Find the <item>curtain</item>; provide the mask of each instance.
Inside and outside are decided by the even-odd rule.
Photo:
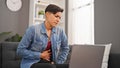
[[[73,0],[73,8],[72,9],[73,13],[73,17],[72,20],[73,18],[72,27],[72,34],[73,32],[72,36],[73,34],[72,39],[72,44],[94,44],[94,5],[93,0]]]

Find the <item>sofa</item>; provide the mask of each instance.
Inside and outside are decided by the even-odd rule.
[[[18,43],[19,42],[13,42],[15,43],[11,42],[2,42],[4,43],[0,43],[0,68],[20,68],[20,64],[21,58],[20,57],[16,55],[16,50]]]
[[[0,68],[20,68],[20,65],[21,57],[17,56],[16,54],[16,50],[19,43],[20,42],[1,42],[0,45]],[[109,68],[120,68],[120,54],[110,54],[109,58],[108,67]],[[59,66],[56,68],[65,68],[63,67],[69,68],[69,67],[70,53],[68,56],[67,62],[66,60],[65,64],[56,65]],[[69,47],[72,48],[72,46]],[[71,53],[71,50],[70,51]]]

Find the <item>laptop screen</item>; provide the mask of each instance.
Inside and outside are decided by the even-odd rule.
[[[100,46],[86,45],[75,45],[71,47],[73,48],[72,49],[70,61],[69,68],[101,68],[103,56],[104,55],[104,51],[105,47],[104,46]]]

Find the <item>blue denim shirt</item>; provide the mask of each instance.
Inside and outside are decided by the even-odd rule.
[[[31,65],[38,62],[39,60],[40,62],[40,55],[42,51],[44,51],[47,46],[48,40],[47,34],[46,33],[46,29],[44,23],[41,24],[32,26],[27,29],[26,32],[23,37],[21,41],[18,46],[17,50],[17,54],[22,57],[21,66],[21,68],[30,68]],[[60,64],[64,63],[67,57],[69,50],[69,48],[67,38],[65,32],[59,27],[56,27],[52,28],[51,38],[52,50],[52,54],[53,58],[52,59],[55,63]]]

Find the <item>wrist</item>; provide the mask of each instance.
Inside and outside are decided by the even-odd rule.
[[[40,56],[41,60],[43,58],[43,54],[41,52]]]

